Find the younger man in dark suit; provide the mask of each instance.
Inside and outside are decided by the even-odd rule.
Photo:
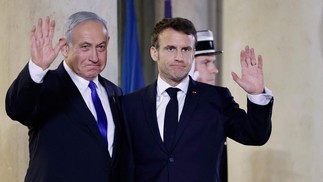
[[[196,31],[191,21],[182,18],[163,19],[157,23],[151,35],[151,47],[150,51],[152,59],[157,63],[159,73],[156,82],[134,93],[124,96],[122,102],[128,135],[131,145],[131,163],[134,173],[134,181],[139,182],[147,181],[152,182],[168,182],[173,181],[198,182],[221,182],[220,175],[221,158],[224,148],[223,144],[227,137],[246,145],[264,145],[270,137],[271,129],[271,114],[273,103],[272,95],[265,88],[263,79],[262,56],[255,57],[254,49],[247,46],[241,52],[242,78],[238,77],[236,73],[232,73],[233,80],[248,93],[248,113],[240,109],[227,88],[214,86],[194,81],[188,75],[195,55]]]
[[[33,27],[31,33],[31,59],[9,88],[6,98],[6,111],[11,118],[27,126],[29,130],[29,140],[30,164],[25,178],[25,182],[87,182],[91,181],[100,182],[113,181],[114,166],[118,160],[119,146],[122,132],[120,110],[117,97],[122,95],[121,89],[106,79],[99,75],[106,66],[107,56],[107,48],[109,41],[109,35],[106,21],[94,13],[90,12],[77,12],[68,18],[65,35],[53,48],[52,43],[56,22],[47,17],[43,25],[43,20],[39,18],[38,25]],[[60,50],[65,58],[56,70],[48,70],[57,56]]]

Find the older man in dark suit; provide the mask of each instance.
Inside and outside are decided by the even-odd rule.
[[[151,35],[151,47],[150,51],[152,59],[157,63],[159,74],[156,82],[138,91],[123,97],[122,102],[128,135],[131,145],[130,160],[135,182],[221,182],[220,175],[221,158],[224,148],[223,144],[227,137],[246,145],[264,145],[271,135],[271,115],[273,103],[273,98],[269,90],[265,88],[263,79],[262,56],[255,57],[254,49],[247,46],[241,52],[242,78],[232,72],[233,79],[248,93],[247,112],[240,109],[227,88],[214,86],[194,81],[188,75],[195,55],[196,33],[194,25],[189,20],[182,18],[164,19],[157,23]]]
[[[105,21],[93,12],[77,12],[68,18],[65,35],[53,48],[52,41],[56,22],[46,17],[43,27],[43,20],[39,19],[38,24],[31,29],[31,59],[8,90],[6,98],[6,111],[11,118],[27,126],[29,130],[29,143],[30,161],[25,180],[27,182],[87,182],[91,181],[100,182],[114,181],[115,167],[119,159],[119,145],[122,134],[122,127],[120,111],[117,97],[122,95],[121,89],[106,79],[99,75],[106,66],[107,56],[107,48],[109,41],[108,29]],[[60,50],[65,58],[56,70],[48,70],[57,56]]]

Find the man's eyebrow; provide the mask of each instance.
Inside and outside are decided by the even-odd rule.
[[[83,42],[79,44],[81,45],[88,44],[90,45],[94,45],[93,44],[86,41]],[[102,42],[96,45],[107,44],[107,41],[104,41]]]
[[[86,44],[93,45],[91,43],[84,41],[85,42],[81,42],[80,45],[82,45]]]
[[[177,48],[175,46],[171,45],[166,45],[165,48]]]
[[[100,43],[97,45],[107,44],[107,41],[104,41]]]
[[[187,47],[182,47],[182,49],[187,49],[191,50],[194,49],[190,46],[185,46]]]

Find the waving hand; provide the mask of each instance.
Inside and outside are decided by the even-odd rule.
[[[44,28],[43,25],[43,20],[40,18],[38,21],[38,25],[33,27],[31,31],[31,58],[33,62],[44,70],[48,68],[50,66],[57,56],[60,50],[65,44],[65,40],[61,38],[54,48],[52,45],[52,41],[54,34],[55,26],[55,22],[53,19],[52,22],[48,16],[47,18],[46,16]]]
[[[244,48],[246,49],[241,51],[240,57],[241,69],[242,73],[241,78],[234,72],[231,73],[233,80],[242,88],[249,94],[258,94],[262,93],[264,89],[263,68],[263,62],[262,57],[260,54],[258,57],[258,62],[255,57],[255,53],[253,48],[249,48],[249,45]]]

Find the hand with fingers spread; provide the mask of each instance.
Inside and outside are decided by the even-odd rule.
[[[255,56],[255,53],[253,48],[249,48],[249,45],[244,48],[246,49],[241,51],[240,58],[241,68],[242,74],[240,79],[237,74],[234,72],[231,73],[233,80],[242,88],[249,94],[254,94],[252,95],[260,94],[262,93],[264,89],[263,70],[263,62],[262,57],[260,54],[258,57],[258,62]]]
[[[50,66],[57,56],[60,50],[65,44],[65,39],[61,38],[54,48],[52,45],[52,40],[54,35],[55,25],[55,21],[49,19],[51,18],[47,17],[46,16],[44,28],[43,25],[43,20],[40,18],[38,21],[38,25],[33,27],[31,31],[31,58],[33,62],[44,70],[48,68]]]

